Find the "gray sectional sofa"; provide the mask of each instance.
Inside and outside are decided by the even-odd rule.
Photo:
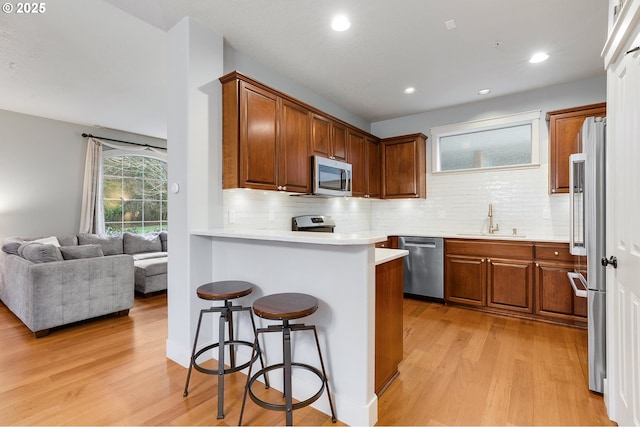
[[[42,238],[11,237],[4,240],[0,254],[0,299],[37,337],[48,335],[50,328],[109,314],[127,315],[134,302],[134,290],[144,295],[165,289],[167,285],[167,232],[142,235],[126,233],[120,236],[106,236],[91,234],[80,234],[73,236],[53,236]]]

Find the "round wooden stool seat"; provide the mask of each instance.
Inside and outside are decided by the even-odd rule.
[[[275,320],[288,320],[301,318],[309,315],[315,312],[318,308],[318,302],[316,298],[308,294],[296,293],[281,293],[279,294],[274,294],[259,298],[253,303],[253,312],[258,316],[266,319]]]
[[[229,281],[220,281],[208,283],[197,288],[197,294],[199,298],[207,300],[227,300],[239,298],[247,295],[251,293],[254,285],[252,283],[244,281],[231,280]]]

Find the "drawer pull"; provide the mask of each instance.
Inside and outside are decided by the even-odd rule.
[[[555,256],[558,256],[559,254],[558,250],[557,252],[556,250],[554,253]]]

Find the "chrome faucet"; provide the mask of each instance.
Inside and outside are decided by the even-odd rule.
[[[488,215],[489,219],[489,234],[493,234],[495,232],[499,231],[499,225],[497,224],[496,223],[494,227],[493,220],[493,212],[492,205],[490,202],[489,207]]]

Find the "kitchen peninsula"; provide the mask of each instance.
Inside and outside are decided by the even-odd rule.
[[[253,293],[242,301],[245,306],[262,296],[282,292],[303,292],[315,296],[319,302],[319,310],[303,321],[317,326],[338,419],[350,425],[374,425],[377,420],[377,397],[374,391],[375,355],[376,265],[405,257],[408,252],[400,250],[376,249],[375,244],[386,240],[388,236],[372,233],[322,233],[256,230],[241,231],[231,230],[195,230],[191,234],[212,241],[212,280],[248,280],[256,285]],[[297,362],[319,365],[312,334],[297,333],[294,337],[294,357]],[[294,370],[294,397],[298,399],[314,394],[319,386],[315,381]],[[282,351],[280,337],[266,335],[264,345],[268,365],[280,359]],[[327,397],[322,397],[312,405],[317,409],[329,414]],[[282,390],[281,378],[273,374],[270,379],[272,387]],[[240,334],[250,334],[248,321],[238,327]],[[264,319],[257,319],[260,325],[265,326]]]

